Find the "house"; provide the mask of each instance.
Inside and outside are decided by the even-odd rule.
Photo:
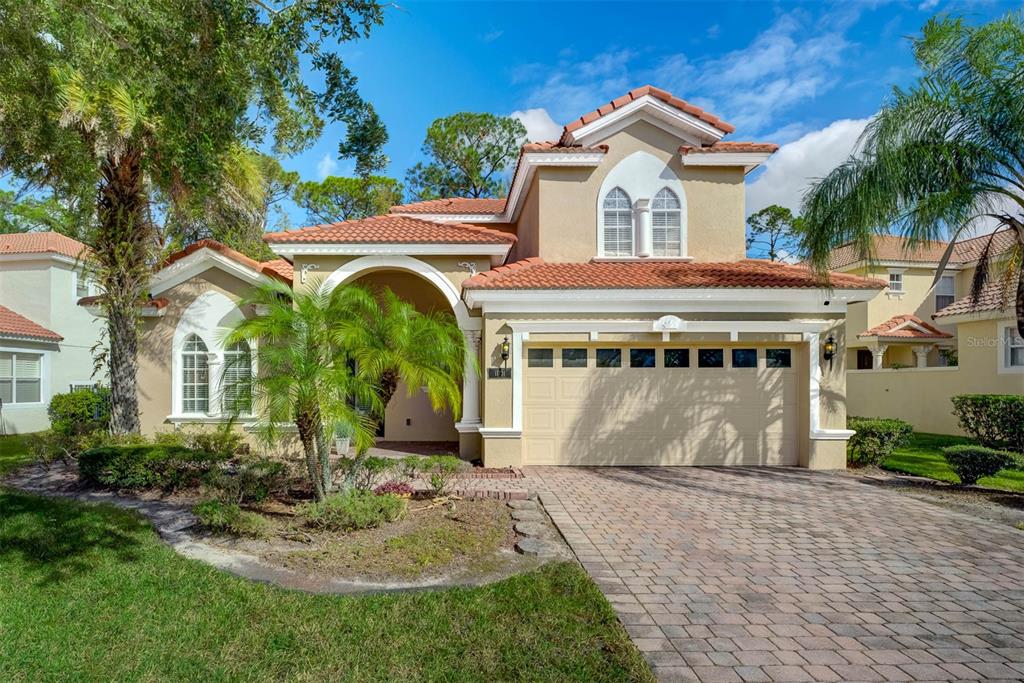
[[[75,304],[80,298],[93,294],[93,288],[84,275],[82,265],[87,253],[82,243],[58,233],[38,232],[0,235],[0,403],[0,433],[26,433],[48,428],[47,406],[52,395],[76,388],[94,386],[98,380],[93,374],[93,348],[101,339],[102,324]]]
[[[854,245],[844,245],[833,252],[830,266],[834,271],[885,280],[887,287],[870,300],[849,305],[847,320],[847,403],[850,414],[902,418],[921,431],[952,434],[961,433],[950,402],[951,396],[969,393],[1024,393],[1024,341],[1016,332],[1013,292],[999,279],[999,265],[992,267],[993,278],[975,302],[969,295],[981,255],[987,250],[996,265],[1015,243],[1012,230],[1006,229],[955,243],[939,282],[934,281],[939,263],[950,244],[939,240],[910,248],[905,239],[897,236],[874,236],[871,246],[872,260],[866,260]]]
[[[248,312],[235,304],[252,284],[278,278],[298,289],[331,288],[347,282],[388,287],[423,310],[452,311],[480,371],[466,372],[461,415],[435,414],[423,393],[399,390],[384,416],[385,440],[455,442],[464,458],[481,458],[486,466],[557,465],[751,464],[838,468],[845,466],[845,355],[842,351],[847,305],[870,299],[885,285],[859,275],[835,274],[832,290],[822,290],[806,268],[745,258],[745,177],[778,149],[774,144],[723,140],[734,128],[715,116],[660,89],[643,86],[567,124],[559,140],[523,146],[505,198],[448,198],[396,206],[386,215],[267,234],[264,239],[282,260],[260,264],[214,242],[199,243],[174,256],[155,276],[145,314],[140,375],[143,422],[148,432],[173,424],[222,422],[233,380],[224,370],[252,349],[222,346],[220,331]]]

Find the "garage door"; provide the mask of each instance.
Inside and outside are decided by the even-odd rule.
[[[782,345],[768,347],[716,346],[660,347],[596,345],[587,347],[531,344],[524,350],[523,443],[525,463],[535,465],[797,465],[799,411],[795,347]]]

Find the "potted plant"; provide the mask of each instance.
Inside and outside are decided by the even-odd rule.
[[[351,444],[352,430],[351,424],[343,423],[338,423],[335,428],[334,435],[334,443],[337,454],[342,457],[347,456]]]

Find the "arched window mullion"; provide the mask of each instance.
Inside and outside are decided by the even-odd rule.
[[[619,187],[615,187],[606,194],[602,202],[603,222],[603,256],[633,256],[634,231],[632,202],[628,194]]]

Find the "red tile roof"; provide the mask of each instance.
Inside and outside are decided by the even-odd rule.
[[[211,239],[202,239],[167,257],[159,268],[163,269],[175,262],[203,249],[210,249],[223,255],[230,259],[268,276],[282,281],[291,284],[292,280],[290,269],[286,269],[275,264],[283,259],[265,262],[259,262],[221,243]]]
[[[294,268],[292,263],[282,258],[262,262],[261,265],[265,270],[271,270],[276,272],[281,276],[289,281],[293,280],[294,272]]]
[[[663,101],[676,108],[707,123],[725,133],[733,133],[735,128],[717,117],[679,98],[664,90],[647,85],[633,90],[622,96],[578,118],[565,126],[560,140],[564,143],[569,144],[569,134],[627,104],[648,95]]]
[[[743,141],[719,141],[710,145],[698,147],[685,145],[679,147],[679,151],[681,155],[696,154],[733,153],[761,152],[768,153],[774,153],[779,149],[779,145],[771,143],[747,142]]]
[[[35,339],[49,341],[63,341],[62,336],[1,305],[0,306],[0,337],[9,337]]]
[[[958,242],[954,250],[954,256],[958,262],[966,263],[978,260],[986,246],[991,242],[989,249],[990,256],[1000,254],[1011,248],[1016,239],[1013,231],[1009,229],[1003,229],[995,232]]]
[[[308,227],[282,232],[265,234],[264,239],[269,243],[294,242],[319,243],[327,242],[350,243],[466,244],[510,244],[516,241],[515,236],[508,233],[477,226],[460,223],[441,223],[400,215],[390,214],[362,219]]]
[[[917,317],[910,314],[904,314],[895,316],[884,322],[857,335],[859,338],[868,337],[900,338],[915,339],[941,339],[952,338],[953,334],[945,333]]]
[[[820,284],[809,270],[802,267],[751,259],[727,263],[702,263],[661,261],[645,262],[632,261],[620,262],[548,263],[539,258],[530,258],[472,276],[462,284],[466,289],[607,289],[714,288],[818,288]],[[831,286],[843,289],[883,289],[882,281],[836,273],[831,275]]]
[[[505,207],[506,198],[447,198],[441,199],[429,200],[394,206],[388,211],[392,214],[413,213],[436,214],[501,214]]]
[[[0,254],[54,253],[75,259],[88,249],[83,243],[58,233],[52,232],[32,232],[26,233],[0,234]]]
[[[570,154],[575,153],[584,153],[588,154],[597,153],[608,153],[609,146],[604,144],[586,147],[577,145],[567,145],[563,144],[559,141],[539,141],[522,145],[522,152],[553,152]]]
[[[158,297],[145,300],[139,303],[139,308],[150,308],[158,310],[165,308],[169,305],[170,301],[164,297]],[[99,305],[102,301],[105,295],[93,295],[80,298],[77,302],[77,306],[87,307]]]
[[[944,241],[931,241],[917,245],[914,249],[910,249],[906,238],[893,235],[877,235],[872,237],[871,257],[876,261],[903,261],[921,263],[935,263],[940,261],[949,243]],[[991,239],[990,255],[996,255],[1010,248],[1015,239],[1012,230],[1004,229],[991,234],[963,240],[957,243],[951,256],[950,263],[961,264],[973,262],[979,258],[986,243]],[[848,266],[864,260],[856,244],[848,243],[833,250],[830,262],[830,268],[834,269]]]
[[[1005,308],[1013,306],[1015,300],[1013,295],[1014,287],[1012,282],[1007,282],[994,272],[992,278],[982,289],[976,301],[969,295],[956,300],[951,304],[932,315],[934,320],[956,315],[994,311],[1001,311]]]

